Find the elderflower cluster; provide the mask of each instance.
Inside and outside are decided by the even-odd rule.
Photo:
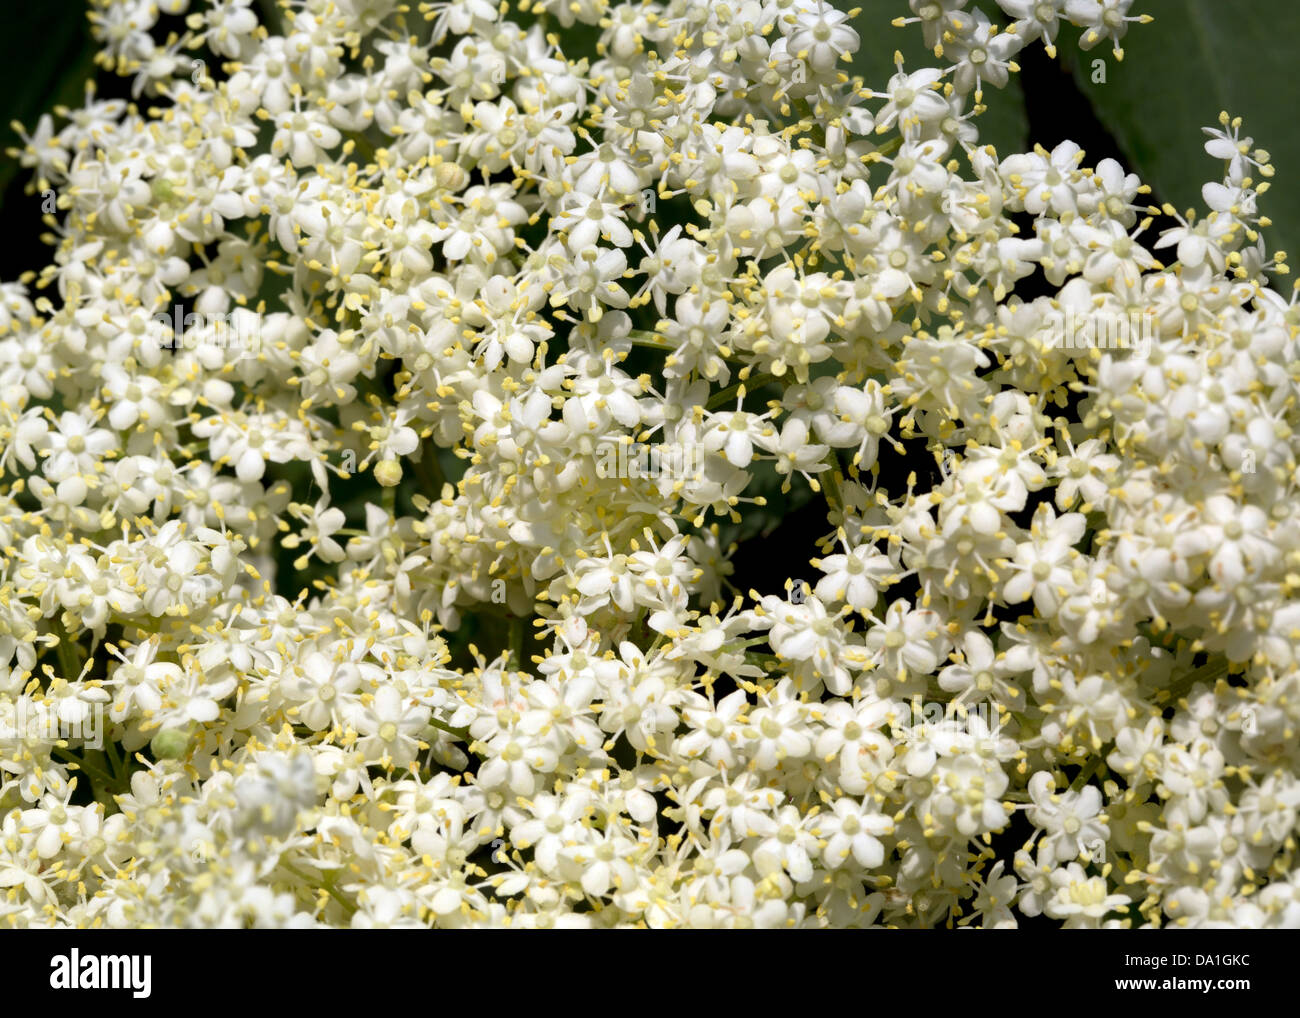
[[[1148,206],[1140,179],[1071,145],[1006,154],[980,142],[980,116],[1030,43],[1053,48],[1064,23],[1121,54],[1131,0],[998,0],[999,20],[961,0],[911,0],[891,29],[813,0],[444,0],[412,6],[384,0],[91,0],[101,66],[126,78],[133,100],[97,98],[42,119],[14,153],[51,209],[52,263],[0,288],[0,921],[15,926],[1013,926],[1033,916],[1066,926],[1300,925],[1295,833],[1300,800],[1299,307],[1269,283],[1285,257],[1264,247],[1269,159],[1227,114],[1207,135],[1223,178],[1204,187],[1205,215]],[[805,574],[738,591],[737,566],[763,562],[765,538],[736,541],[778,490],[822,508]],[[849,73],[860,47],[892,47],[891,32],[922,32],[935,61],[870,82]],[[1138,322],[1148,343],[1060,343],[1064,316]]]

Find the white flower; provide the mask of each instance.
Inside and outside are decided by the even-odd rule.
[[[362,679],[360,669],[348,662],[336,662],[319,652],[311,652],[304,657],[292,676],[287,677],[286,686],[296,703],[296,716],[312,731],[321,731],[348,714],[356,701],[354,694],[360,688]]]
[[[1074,548],[1082,539],[1087,521],[1081,513],[1067,513],[1058,518],[1049,506],[1043,505],[1036,511],[1029,540],[1017,545],[1012,562],[1008,564],[1010,575],[1003,589],[1007,601],[1014,604],[1033,596],[1036,608],[1047,617],[1059,611],[1061,600],[1075,589],[1078,581],[1074,577],[1073,564],[1080,556]]]
[[[850,56],[858,49],[859,35],[846,23],[849,14],[834,8],[824,0],[805,0],[795,12],[792,28],[786,34],[787,52],[796,59],[806,60],[813,71],[822,74],[833,69],[842,57]],[[789,20],[782,19],[777,22],[784,33]]]
[[[96,100],[41,118],[14,155],[57,243],[53,257],[0,289],[0,726],[12,733],[0,761],[0,920],[17,926],[1015,927],[1024,916],[1070,926],[1288,926],[1300,921],[1289,857],[1300,801],[1293,748],[1300,616],[1295,369],[1300,300],[1276,290],[1271,159],[1227,113],[1206,134],[1211,174],[1194,213],[1147,208],[1150,188],[1113,159],[1093,164],[1077,144],[994,153],[984,127],[1025,46],[1081,31],[1085,50],[1145,20],[1128,0],[997,0],[912,0],[902,23],[924,58],[873,80],[848,58],[890,32],[817,0],[699,4],[545,0],[514,12],[482,0],[435,0],[412,11],[394,3],[291,5],[265,21],[250,0],[97,5],[97,61],[148,101]],[[1068,314],[1090,348],[1057,342]],[[15,730],[32,710],[52,723]]]
[[[891,818],[872,811],[855,799],[845,797],[835,800],[829,812],[819,813],[813,833],[827,840],[822,856],[826,866],[833,869],[844,864],[851,856],[858,865],[868,869],[879,868],[884,858],[884,848],[878,837],[893,833],[894,824]]]
[[[408,703],[394,687],[386,685],[376,691],[367,703],[354,707],[347,719],[362,736],[356,745],[369,761],[382,763],[387,766],[404,767],[412,761],[420,747],[418,737],[423,733],[431,715],[429,707]]]
[[[814,588],[818,599],[829,605],[842,600],[860,614],[867,614],[876,604],[880,590],[898,578],[898,571],[894,562],[871,545],[863,544],[851,549],[846,546],[846,553],[831,555],[811,563],[825,574]]]
[[[1039,843],[1040,859],[1046,863],[1071,861],[1083,853],[1094,855],[1094,845],[1104,845],[1109,833],[1105,820],[1098,818],[1102,803],[1100,790],[1090,784],[1077,792],[1068,790],[1059,794],[1054,791],[1054,780],[1050,772],[1040,771],[1033,775],[1028,782],[1028,790],[1033,804],[1027,812],[1031,821],[1047,834]]]
[[[1100,920],[1109,913],[1129,906],[1130,900],[1126,895],[1108,892],[1106,880],[1099,876],[1088,876],[1078,863],[1071,862],[1067,866],[1055,869],[1049,875],[1049,894],[1042,908],[1049,917],[1067,920],[1066,927],[1097,928]]]
[[[300,812],[315,801],[315,775],[310,752],[300,752],[291,754],[263,753],[256,757],[255,764],[246,768],[234,782],[234,794],[237,806],[234,822],[236,830],[284,838],[292,831]]]
[[[22,811],[21,817],[23,825],[34,838],[33,848],[37,856],[43,859],[50,859],[58,853],[64,844],[71,841],[80,834],[81,816],[86,807],[73,805],[69,802],[73,789],[71,783],[62,797],[51,794],[43,796],[36,807]]]

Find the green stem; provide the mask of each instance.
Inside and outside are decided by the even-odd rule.
[[[760,373],[743,382],[739,382],[719,391],[710,398],[706,405],[706,409],[715,410],[728,404],[738,396],[740,388],[744,386],[747,395],[756,391],[768,383],[776,380],[776,376],[769,373]]]
[[[431,718],[430,723],[433,727],[452,735],[461,740],[469,740],[469,728],[457,728],[449,725],[435,718]]]
[[[105,737],[106,755],[114,775],[115,783],[124,787],[129,787],[129,781],[130,769],[129,764],[123,755],[120,747],[113,739]]]
[[[58,637],[58,643],[56,648],[60,669],[63,673],[63,677],[69,682],[75,682],[80,677],[83,665],[79,651],[77,646],[61,625],[57,625],[55,630]]]
[[[72,765],[92,779],[98,785],[103,785],[102,789],[96,790],[111,793],[117,784],[114,778],[108,772],[65,749],[53,747],[50,754],[60,759],[65,763]]]
[[[340,906],[344,908],[349,916],[355,913],[358,906],[345,898],[334,887],[335,876],[331,874],[321,878],[319,886],[327,892]],[[282,861],[279,865],[284,869],[304,882],[310,887],[318,886],[305,874],[291,865]]]
[[[1077,791],[1083,787],[1099,769],[1102,763],[1102,757],[1098,755],[1092,758],[1083,768],[1070,784],[1070,791]]]
[[[830,464],[829,469],[817,475],[828,503],[840,514],[840,523],[843,523],[846,513],[842,489],[842,480],[838,461],[833,449],[828,453]]]
[[[903,142],[903,135],[898,135],[887,142],[876,150],[880,155],[886,156],[891,155],[900,150]]]
[[[1194,684],[1201,682],[1212,682],[1229,671],[1229,663],[1225,658],[1217,661],[1212,661],[1188,673],[1177,680],[1168,688],[1167,693],[1170,700],[1175,701],[1188,693]]]
[[[674,352],[678,347],[649,330],[632,330],[629,335],[633,345],[668,352]]]
[[[510,656],[516,668],[523,671],[525,665],[524,659],[526,628],[529,622],[527,618],[520,617],[512,620],[510,627]]]

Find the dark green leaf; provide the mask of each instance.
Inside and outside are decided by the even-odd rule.
[[[1216,126],[1221,109],[1246,118],[1243,132],[1272,154],[1278,173],[1276,186],[1260,199],[1260,210],[1276,223],[1266,234],[1270,248],[1294,249],[1300,237],[1300,187],[1287,176],[1300,171],[1300,132],[1294,127],[1300,87],[1293,72],[1291,42],[1300,31],[1300,5],[1293,0],[1254,0],[1228,3],[1223,0],[1141,0],[1134,9],[1156,17],[1150,25],[1132,27],[1123,41],[1126,58],[1117,65],[1102,48],[1080,54],[1068,40],[1060,48],[1101,120],[1117,140],[1132,169],[1154,188],[1156,194],[1183,210],[1191,206],[1204,211],[1200,188],[1207,180],[1219,180],[1221,165],[1204,152],[1202,126]],[[1104,80],[1095,60],[1105,57]]]
[[[39,3],[11,4],[5,11],[4,32],[0,34],[0,119],[0,151],[21,143],[9,124],[16,119],[30,132],[34,129],[41,114],[60,104],[80,106],[84,93],[84,83],[94,75],[92,44],[83,0],[43,0]],[[0,159],[0,206],[8,186],[20,169],[17,161],[6,156]]]

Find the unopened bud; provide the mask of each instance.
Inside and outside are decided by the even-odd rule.
[[[403,473],[401,465],[397,460],[387,459],[379,462],[374,469],[374,475],[376,480],[381,486],[388,487],[396,486],[401,480]]]
[[[435,179],[440,187],[453,191],[458,191],[464,185],[466,177],[465,171],[455,162],[441,162],[435,170]]]
[[[185,755],[189,747],[190,741],[189,736],[183,731],[176,729],[164,729],[155,735],[151,741],[150,746],[151,751],[156,759],[179,759]]]

